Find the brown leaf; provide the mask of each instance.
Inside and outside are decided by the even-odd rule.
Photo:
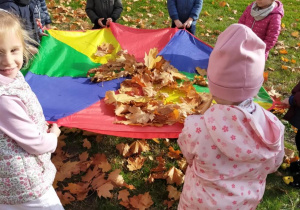
[[[99,198],[103,197],[106,198],[112,198],[112,195],[110,191],[111,190],[115,187],[109,182],[106,183],[97,188],[97,193]]]
[[[132,207],[140,210],[144,210],[148,208],[153,205],[153,202],[151,197],[149,193],[149,192],[144,193],[146,194],[140,194],[136,196],[134,196],[128,199],[131,201],[129,202]]]
[[[93,179],[91,184],[92,188],[96,190],[97,189],[101,186],[107,182],[107,180],[105,178],[105,174],[103,174],[105,173],[101,174]]]
[[[79,155],[79,160],[82,161],[82,162],[87,160],[89,156],[88,152],[86,151],[82,153]]]
[[[141,154],[141,152],[146,152],[150,150],[150,146],[147,144],[146,140],[142,139],[144,140],[138,140],[134,142],[130,145],[130,150],[131,154]]]
[[[179,200],[181,192],[177,190],[178,189],[172,186],[173,185],[168,185],[167,188],[168,193],[169,191],[168,198],[173,199],[176,201],[177,200]]]
[[[95,154],[97,155],[93,155],[95,156],[91,158],[93,160],[93,164],[95,165],[99,165],[97,166],[102,169],[103,172],[107,172],[111,170],[111,166],[108,162],[106,157],[105,154]]]
[[[158,157],[156,157],[156,159],[159,163],[157,167],[151,169],[151,172],[161,172],[166,170],[165,164],[165,160],[160,156]]]
[[[56,174],[56,178],[58,181],[62,181],[66,178],[71,178],[72,174],[76,174],[80,173],[80,168],[78,164],[80,162],[71,162],[69,161],[65,163],[58,169]]]
[[[187,168],[188,164],[185,158],[180,158],[182,159],[177,160],[177,163],[181,171],[182,170],[185,174],[185,172]]]
[[[199,67],[197,67],[195,68],[199,75],[200,74],[202,76],[203,76],[207,75],[207,71],[206,70]]]
[[[124,202],[128,202],[129,200],[128,196],[130,195],[129,191],[126,189],[119,191],[118,200],[120,200],[120,199]]]
[[[180,159],[181,157],[181,152],[182,151],[178,150],[175,151],[173,147],[170,146],[169,149],[168,155],[171,159],[175,158],[173,159]]]
[[[97,165],[95,165],[93,169],[90,168],[85,175],[81,177],[81,180],[85,182],[91,182],[93,178],[97,175],[101,173]]]
[[[164,200],[163,204],[168,206],[167,207],[167,208],[171,208],[173,206],[174,200]]]
[[[145,160],[147,160],[143,157],[139,157],[133,158],[131,157],[127,160],[128,162],[127,168],[131,171],[133,171],[141,169],[143,165]]]
[[[68,192],[63,193],[60,191],[56,191],[58,196],[59,197],[62,204],[62,205],[66,205],[71,203],[71,202],[75,200],[75,197]]]
[[[118,186],[123,186],[124,184],[124,180],[122,175],[120,175],[121,170],[119,169],[115,169],[114,171],[109,174],[108,179],[109,180],[111,181]]]
[[[119,152],[123,157],[127,157],[131,155],[130,151],[129,150],[130,148],[128,144],[120,143],[121,144],[117,144],[116,147]]]
[[[78,183],[68,183],[66,187],[65,187],[62,189],[66,190],[70,191],[70,193],[75,194],[83,193],[84,191],[84,193],[89,191],[89,183],[84,183],[80,182]]]
[[[83,140],[84,144],[83,142],[83,147],[87,147],[85,148],[89,149],[91,148],[91,143],[89,142],[87,138],[86,138]]]
[[[176,183],[177,186],[181,185],[183,183],[184,179],[184,175],[181,171],[181,170],[178,169],[173,166],[173,167],[168,170],[165,175],[167,176],[167,183],[170,184]]]

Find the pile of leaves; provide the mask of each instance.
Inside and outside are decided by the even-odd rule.
[[[121,84],[117,94],[113,91],[106,91],[105,100],[106,104],[111,104],[115,106],[115,114],[121,119],[117,119],[115,123],[130,125],[147,125],[156,126],[171,125],[177,122],[183,123],[185,118],[189,115],[202,113],[211,105],[212,99],[211,95],[206,93],[198,93],[192,84],[196,83],[199,84],[199,78],[201,78],[203,86],[207,85],[203,77],[199,76],[192,81],[182,74],[173,66],[161,56],[158,56],[158,50],[155,48],[150,50],[149,55],[144,56],[145,64],[136,61],[135,57],[129,54],[125,51],[118,52],[116,60],[111,60],[97,68],[92,69],[88,71],[87,76],[91,77],[91,81],[96,82],[100,82],[127,76],[131,76],[131,79],[124,80]],[[112,48],[107,45],[103,45],[97,48],[95,55],[105,55],[106,50]]]
[[[175,201],[179,200],[181,192],[177,190],[177,186],[181,187],[184,181],[184,173],[187,166],[187,162],[182,156],[181,152],[169,146],[168,157],[177,161],[179,168],[173,166],[167,169],[166,162],[162,156],[157,156],[156,161],[152,158],[144,156],[144,153],[149,152],[151,149],[146,139],[136,140],[130,144],[125,143],[120,143],[116,145],[116,150],[124,161],[121,163],[125,166],[112,169],[112,165],[104,153],[89,154],[94,143],[99,144],[102,140],[102,136],[85,131],[82,135],[95,136],[94,142],[90,142],[87,138],[80,140],[85,151],[77,152],[70,154],[65,151],[66,146],[65,139],[70,132],[77,132],[78,129],[72,129],[62,128],[63,134],[59,137],[58,146],[52,159],[57,169],[55,180],[53,185],[61,201],[64,206],[76,201],[83,201],[88,197],[96,193],[99,198],[112,199],[117,197],[119,204],[129,209],[145,209],[150,207],[153,203],[151,196],[148,192],[136,195],[135,193],[136,189],[135,186],[127,184],[124,180],[121,169],[129,171],[134,171],[143,170],[145,160],[157,162],[156,166],[150,170],[149,178],[144,180],[147,183],[152,183],[157,179],[161,179],[166,180],[168,195],[168,199],[164,201],[164,204],[170,207]],[[158,139],[152,139],[158,144],[160,143]]]

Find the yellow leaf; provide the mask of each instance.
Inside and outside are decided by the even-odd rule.
[[[287,50],[283,49],[282,48],[279,52],[281,53],[279,54],[288,54]]]
[[[128,7],[126,8],[128,13],[129,12],[131,11],[131,7]]]
[[[295,31],[291,33],[292,36],[297,38],[298,36],[299,38],[299,32],[297,31]]]
[[[282,28],[285,28],[285,24],[283,22],[281,25]]]

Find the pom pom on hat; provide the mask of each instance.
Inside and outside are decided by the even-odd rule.
[[[265,64],[265,43],[247,26],[240,24],[232,24],[223,32],[219,36],[215,46],[210,56],[207,73],[209,84],[210,93],[219,98],[233,102],[241,102],[249,98],[253,97],[258,93],[263,81],[263,75]]]

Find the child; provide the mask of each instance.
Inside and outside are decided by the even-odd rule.
[[[168,0],[167,2],[167,6],[170,18],[172,19],[172,23],[171,27],[174,28],[176,27],[180,29],[184,28],[194,35],[195,35],[196,27],[196,22],[202,9],[203,1],[204,0]]]
[[[294,87],[292,91],[292,95],[288,98],[283,101],[283,103],[291,105],[288,111],[283,118],[288,121],[295,127],[299,130],[298,131],[295,138],[296,145],[298,152],[299,156],[300,154],[300,112],[300,80],[299,83]]]
[[[47,6],[45,0],[31,0],[30,4],[34,9],[34,16],[37,23],[37,25],[40,29],[40,33],[44,33],[42,32],[46,29],[50,29],[51,27],[51,25],[50,25],[52,22],[50,16],[48,12]]]
[[[57,141],[60,131],[57,125],[48,126],[46,122],[40,105],[36,97],[25,80],[20,70],[23,64],[23,60],[28,61],[30,52],[25,43],[29,43],[34,42],[22,28],[18,18],[11,13],[1,9],[0,12],[0,111],[1,115],[0,122],[0,209],[10,210],[31,209],[63,209],[58,197],[52,185],[56,171],[55,167],[51,161],[51,152],[55,151],[57,145]]]
[[[116,21],[120,16],[123,9],[122,3],[121,0],[109,0],[105,1],[99,0],[87,0],[86,8],[86,12],[92,23],[94,23],[93,29],[98,29],[103,28],[107,26],[109,26],[110,22],[116,22]]]
[[[243,24],[251,28],[256,35],[262,39],[266,44],[265,56],[266,60],[267,60],[270,49],[276,44],[279,35],[281,30],[281,20],[284,14],[283,4],[278,0],[257,0],[248,6],[240,18],[239,21],[240,24]]]
[[[267,174],[274,172],[280,165],[283,159],[284,153],[283,139],[284,135],[284,127],[277,117],[257,104],[253,102],[253,98],[258,92],[263,82],[263,74],[265,63],[264,55],[265,49],[265,43],[249,28],[240,24],[233,24],[221,33],[211,54],[207,71],[210,91],[217,103],[211,107],[202,115],[191,115],[186,118],[182,132],[179,137],[178,143],[184,156],[189,164],[185,176],[185,181],[179,204],[179,209],[237,209],[254,210],[259,203],[264,193]]]
[[[0,0],[0,8],[4,9],[18,16],[22,21],[25,28],[29,34],[31,38],[38,42],[40,41],[39,36],[39,32],[35,19],[33,15],[34,13],[33,9],[30,5],[30,0]]]

